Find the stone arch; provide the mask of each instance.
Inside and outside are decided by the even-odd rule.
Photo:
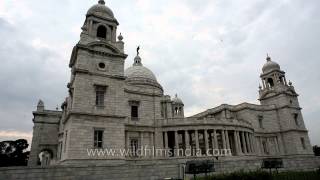
[[[107,28],[105,26],[101,25],[99,25],[97,29],[96,37],[97,36],[99,38],[107,39]]]
[[[272,78],[268,78],[267,81],[269,87],[274,87],[274,82]]]
[[[178,112],[179,110],[179,115],[182,115],[182,111],[183,111],[182,107],[180,105]]]
[[[53,151],[51,149],[45,148],[41,150],[38,154],[38,159],[37,164],[43,166],[49,166],[53,159],[54,155]]]
[[[178,107],[175,107],[174,109],[175,115],[178,115],[179,110]]]
[[[110,27],[106,24],[102,23],[98,23],[94,25],[93,28],[92,36],[95,36],[99,38],[107,40],[111,40],[112,34],[112,29],[110,29]],[[106,35],[102,37],[98,37],[97,34],[98,36],[98,29],[101,28],[99,29],[103,28],[104,27],[106,31]]]

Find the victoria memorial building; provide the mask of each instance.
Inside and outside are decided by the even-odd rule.
[[[155,75],[148,67],[143,66],[143,60],[139,55],[139,48],[134,59],[128,59],[124,47],[124,39],[121,34],[117,32],[118,22],[111,9],[106,5],[104,0],[100,0],[87,11],[79,41],[73,48],[69,65],[71,72],[70,80],[67,86],[68,94],[61,106],[61,110],[47,110],[44,102],[40,100],[33,114],[33,136],[28,166],[90,165],[129,164],[140,162],[183,162],[189,159],[212,159],[235,163],[246,160],[254,161],[266,157],[310,157],[314,155],[299,103],[298,94],[292,82],[287,81],[285,71],[278,63],[267,57],[259,75],[261,79],[261,85],[259,89],[259,104],[242,103],[237,105],[222,104],[189,117],[185,117],[185,107],[182,99],[178,95],[168,96]],[[108,149],[131,149],[131,154],[119,156],[88,156],[88,149]],[[140,156],[135,151],[142,147],[168,150],[169,155],[158,156],[154,154]],[[207,156],[206,151],[213,149],[228,149],[231,154],[219,158]],[[176,153],[175,149],[192,149],[201,150],[200,154],[188,156],[184,153]],[[132,61],[132,66],[125,69],[125,61]]]

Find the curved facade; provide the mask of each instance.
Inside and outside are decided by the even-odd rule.
[[[172,98],[164,93],[163,89],[153,72],[142,65],[142,59],[137,55],[132,66],[125,71],[124,64],[127,57],[124,50],[123,36],[116,37],[118,23],[110,9],[106,7],[104,1],[99,1],[99,4],[90,9],[83,26],[80,41],[73,49],[69,65],[72,73],[68,87],[69,95],[62,104],[62,111],[54,111],[46,110],[43,101],[39,102],[37,110],[33,112],[34,116],[34,128],[29,166],[55,164],[100,164],[129,163],[133,160],[147,160],[160,159],[209,157],[208,152],[213,154],[215,150],[226,150],[231,157],[221,157],[231,159],[287,156],[306,155],[312,155],[312,150],[298,100],[298,95],[291,83],[287,83],[284,72],[277,63],[271,61],[269,57],[261,75],[262,85],[259,91],[259,105],[244,103],[237,105],[222,105],[205,111],[190,117],[184,117],[184,101],[177,96]],[[96,149],[112,149],[130,149],[130,154],[103,156],[88,155],[88,151]],[[158,149],[165,149],[167,154],[157,154],[139,155],[136,150],[143,147]],[[45,158],[39,158],[40,153],[48,152]],[[186,154],[187,148],[196,154]],[[176,149],[183,150],[176,153]]]

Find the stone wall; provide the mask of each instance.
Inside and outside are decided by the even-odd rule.
[[[102,179],[111,180],[115,179],[120,180],[138,180],[142,179],[155,180],[162,178],[169,177],[179,177],[179,169],[178,165],[174,164],[156,165],[158,164],[147,164],[145,165],[132,165],[110,166],[59,166],[44,168],[39,167],[35,168],[30,167],[28,168],[0,168],[0,179],[5,179],[9,180],[13,179],[18,180],[26,180],[24,179],[33,180],[40,180],[44,179],[49,180],[93,180]]]
[[[9,180],[14,179],[43,180],[41,179],[58,180],[77,180],[103,179],[110,180],[114,179],[121,180],[156,180],[170,177],[177,178],[183,178],[183,166],[185,162],[193,159],[178,158],[167,160],[133,161],[135,160],[129,161],[124,165],[118,165],[82,166],[54,166],[45,168],[43,167],[20,167],[0,168],[0,179],[5,179]],[[216,173],[225,173],[242,170],[249,171],[253,171],[260,169],[262,160],[255,157],[243,157],[239,158],[233,157],[234,158],[214,160],[215,164]],[[320,166],[320,158],[312,156],[297,156],[293,157],[283,157],[285,168],[282,170],[314,170]],[[193,176],[187,174],[186,179]]]

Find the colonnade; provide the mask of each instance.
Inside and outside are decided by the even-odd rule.
[[[181,130],[167,131],[163,131],[163,147],[166,149],[187,149],[189,148],[198,150],[200,149],[204,156],[206,152],[212,150],[231,150],[232,155],[248,155],[255,154],[256,151],[255,146],[255,141],[253,133],[248,131],[233,130],[219,129],[196,129],[194,130]],[[180,154],[176,154],[173,156],[177,156]]]

